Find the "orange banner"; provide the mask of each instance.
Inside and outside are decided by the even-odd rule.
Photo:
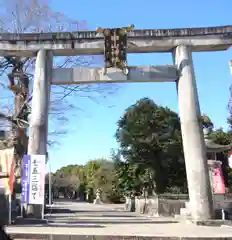
[[[7,195],[12,194],[14,185],[15,177],[14,172],[15,168],[14,153],[14,148],[12,148],[8,149],[0,150],[0,163],[2,171],[3,172],[8,174],[9,176],[9,178],[4,178],[5,194]]]

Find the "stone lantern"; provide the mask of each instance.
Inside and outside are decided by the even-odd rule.
[[[101,197],[100,199],[101,192],[102,191],[98,188],[96,192],[96,197],[93,203],[96,204],[102,204]]]

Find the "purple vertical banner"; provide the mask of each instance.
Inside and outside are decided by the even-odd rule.
[[[29,199],[30,183],[30,156],[28,155],[24,155],[23,164],[23,169],[21,182],[22,192],[22,199],[21,199],[23,203],[29,203]]]

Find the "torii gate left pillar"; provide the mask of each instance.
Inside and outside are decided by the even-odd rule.
[[[50,99],[50,88],[52,77],[52,71],[53,59],[52,52],[48,50],[40,50],[37,54],[35,69],[34,83],[33,88],[32,109],[32,113],[30,118],[29,133],[28,154],[31,155],[35,154],[42,155],[47,155],[47,147],[48,125],[48,111]],[[43,211],[42,205],[28,205],[27,215],[33,215],[33,217],[41,219],[43,215],[42,211]]]

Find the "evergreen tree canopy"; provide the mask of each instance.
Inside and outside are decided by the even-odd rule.
[[[120,152],[126,163],[135,164],[139,165],[140,171],[144,171],[148,169],[152,173],[152,177],[154,181],[154,186],[158,194],[168,190],[168,188],[176,186],[183,186],[185,182],[185,168],[182,148],[180,122],[177,114],[166,107],[162,107],[156,104],[152,100],[145,98],[138,101],[133,105],[128,108],[118,122],[118,125],[116,133],[116,138],[120,146]]]

